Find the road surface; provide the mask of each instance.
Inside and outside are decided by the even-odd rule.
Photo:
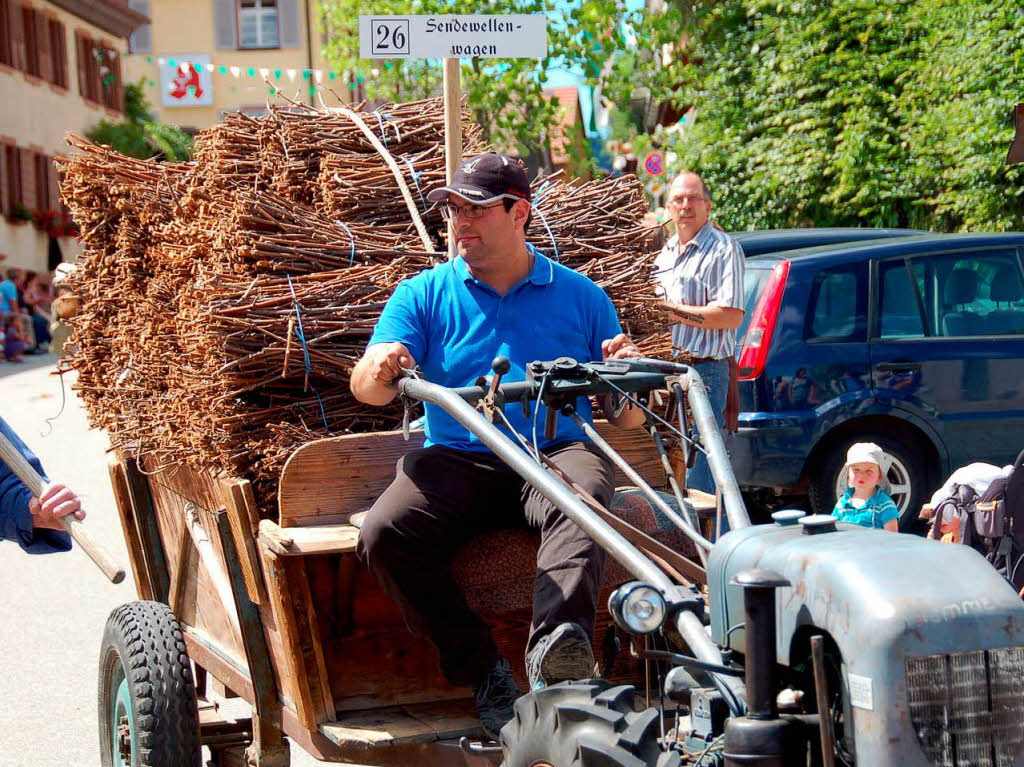
[[[29,557],[14,543],[0,542],[0,725],[0,767],[91,767],[100,764],[96,699],[98,658],[103,628],[110,610],[137,597],[131,576],[119,586],[111,585],[83,552]],[[54,374],[56,356],[25,357],[25,364],[0,362],[0,414],[39,456],[50,478],[62,480],[82,497],[89,515],[86,521],[91,531],[126,568],[128,560],[106,469],[108,441],[104,433],[89,429],[83,406],[69,387],[74,375],[64,376],[65,401],[62,412],[61,379]],[[306,767],[321,763],[293,745],[292,767]]]

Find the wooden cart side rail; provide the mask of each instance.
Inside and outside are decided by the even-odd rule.
[[[394,479],[396,462],[407,452],[422,446],[425,438],[423,431],[413,431],[408,442],[400,431],[350,435],[321,439],[302,445],[291,454],[282,470],[278,495],[280,528],[346,524],[352,514],[368,509]],[[663,488],[667,481],[659,456],[652,446],[650,435],[643,429],[621,429],[599,420],[595,425],[598,431],[640,474],[652,487]],[[618,469],[615,481],[617,485],[632,484]]]
[[[108,462],[108,470],[114,495],[129,556],[129,561],[138,596],[143,600],[154,600],[153,586],[140,535],[138,521],[134,510],[124,462],[118,456],[111,456]]]

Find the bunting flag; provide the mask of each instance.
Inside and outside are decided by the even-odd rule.
[[[195,68],[210,74],[230,75],[236,79],[246,77],[280,81],[284,76],[293,84],[298,77],[310,84],[311,89],[313,83],[321,85],[326,81],[333,82],[337,80],[348,81],[355,75],[359,84],[366,80],[362,74],[349,71],[339,72],[327,69],[274,68],[253,66],[223,65],[205,63]],[[145,56],[146,63],[155,63],[162,68],[166,66],[175,69],[183,75],[188,75],[194,66],[192,62],[163,57]],[[380,70],[375,67],[369,70],[369,75],[375,78],[380,75]],[[387,59],[384,63],[384,69],[390,70],[394,63]],[[354,87],[355,83],[350,83],[350,87]],[[273,90],[280,90],[279,86]]]

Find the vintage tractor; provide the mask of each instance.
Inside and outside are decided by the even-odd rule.
[[[399,434],[342,437],[311,443],[296,451],[281,474],[278,522],[257,519],[246,481],[145,468],[124,460],[111,467],[140,594],[151,600],[116,609],[108,623],[101,664],[100,733],[105,765],[198,765],[200,744],[224,764],[243,746],[250,765],[286,764],[285,733],[320,759],[377,765],[498,763],[513,767],[813,765],[1005,767],[1024,764],[1024,609],[1012,588],[973,550],[909,536],[837,524],[833,518],[777,511],[772,524],[751,526],[699,375],[686,365],[646,359],[583,363],[568,359],[530,363],[525,381],[502,383],[508,361],[498,359],[492,377],[466,389],[447,389],[410,375],[397,384],[403,397],[444,408],[608,551],[607,614],[600,612],[595,640],[601,677],[545,687],[522,696],[498,744],[480,741],[469,692],[446,685],[430,650],[407,633],[396,611],[354,556],[358,515],[389,482],[394,461],[410,444]],[[523,530],[476,540],[452,565],[472,605],[488,619],[505,657],[523,658],[535,540]],[[633,487],[606,510],[549,467],[528,438],[497,429],[506,407],[534,408],[543,401],[552,433],[556,414],[575,419]],[[576,414],[577,398],[609,392],[646,409],[650,434],[594,428]],[[672,432],[687,451],[704,450],[719,488],[719,499],[681,489],[660,440]],[[252,704],[253,718],[225,723],[205,693],[215,683],[222,694],[237,694]],[[666,389],[678,405],[671,424],[649,400]],[[710,542],[723,515],[731,531]]]

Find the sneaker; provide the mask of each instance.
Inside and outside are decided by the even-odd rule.
[[[493,740],[498,741],[502,727],[514,717],[514,703],[521,694],[511,675],[509,662],[501,656],[494,666],[480,684],[474,688],[475,701],[481,725],[485,733]]]
[[[531,691],[564,681],[593,678],[595,661],[589,637],[580,625],[573,623],[562,623],[549,634],[541,638],[526,657],[526,669]]]

